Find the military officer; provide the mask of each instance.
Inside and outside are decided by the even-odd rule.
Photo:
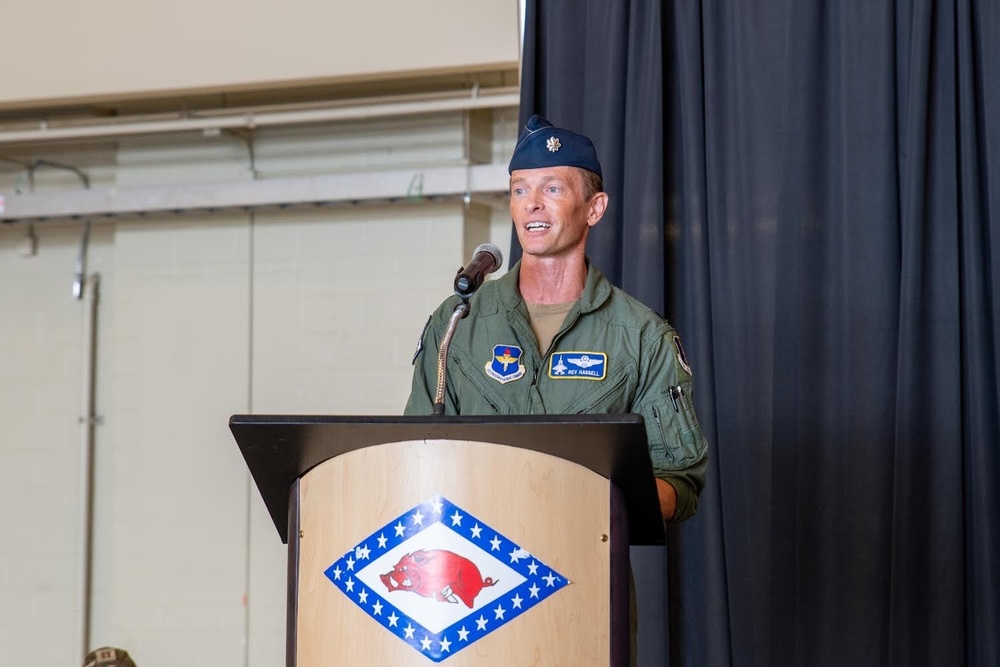
[[[667,520],[682,521],[694,514],[707,469],[706,445],[692,403],[692,376],[681,341],[673,328],[648,308],[612,285],[584,255],[588,231],[601,220],[608,203],[595,146],[587,137],[555,126],[537,114],[523,128],[510,161],[510,212],[524,257],[499,279],[485,283],[470,300],[471,314],[457,329],[451,342],[445,403],[447,414],[481,415],[602,413],[607,414],[636,413],[644,417],[662,516]],[[409,415],[432,414],[436,382],[438,345],[459,297],[447,299],[429,319],[416,354],[411,392],[405,411]]]

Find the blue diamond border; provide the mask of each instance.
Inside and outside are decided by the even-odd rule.
[[[518,556],[523,547],[440,495],[436,495],[415,506],[386,524],[353,547],[324,571],[329,581],[371,618],[397,637],[434,662],[442,661],[517,618],[571,582],[533,555],[528,557]],[[526,581],[494,602],[486,609],[473,610],[466,616],[438,633],[432,632],[398,609],[382,595],[350,576],[359,562],[373,560],[435,524],[440,524],[487,552],[524,577]],[[418,512],[423,520],[415,520]]]

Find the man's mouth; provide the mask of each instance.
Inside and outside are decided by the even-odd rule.
[[[551,223],[537,221],[527,223],[525,227],[526,231],[539,231],[547,229],[551,227]]]

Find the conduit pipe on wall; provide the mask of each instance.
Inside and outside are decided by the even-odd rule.
[[[82,337],[82,389],[80,425],[81,429],[80,458],[81,481],[80,488],[80,564],[78,598],[78,647],[81,651],[77,661],[81,662],[89,649],[91,618],[93,543],[94,457],[94,435],[96,419],[95,406],[97,319],[100,275],[95,273],[86,278],[83,294],[84,317]]]
[[[519,106],[519,94],[516,87],[485,92],[479,89],[458,95],[452,94],[429,97],[425,95],[394,98],[389,101],[368,101],[308,108],[220,111],[193,116],[159,120],[135,120],[121,119],[99,123],[55,127],[43,121],[37,129],[12,130],[0,131],[0,145],[20,144],[91,139],[110,139],[131,136],[198,131],[205,132],[238,129],[250,130],[263,127],[306,124],[478,109],[515,108]]]

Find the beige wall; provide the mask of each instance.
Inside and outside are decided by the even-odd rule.
[[[407,396],[413,348],[426,317],[448,292],[455,270],[483,240],[509,248],[510,216],[487,199],[433,201],[408,198],[404,201],[174,214],[93,220],[87,273],[99,274],[94,472],[93,583],[89,647],[110,644],[128,647],[140,666],[264,667],[284,664],[286,554],[226,425],[232,413],[399,414]],[[435,70],[475,72],[517,58],[517,0],[321,3],[176,2],[169,4],[57,1],[55,5],[12,4],[0,48],[0,107],[121,95],[174,96],[183,89],[248,85],[265,91],[306,79],[366,79]],[[84,305],[70,294],[82,227],[80,220],[36,221],[37,254],[21,255],[29,226],[0,224],[0,652],[8,661],[44,665],[80,665],[81,551],[81,412]],[[230,182],[392,171],[470,164],[467,116],[453,112],[261,130],[255,134],[253,167],[245,140],[234,135],[137,137],[89,143],[0,148],[0,188],[9,201],[21,194],[78,193],[83,185],[71,171],[43,167],[27,180],[25,165],[39,159],[81,168],[95,190],[168,187],[205,188]],[[486,159],[505,163],[517,133],[515,108],[492,111],[492,129],[474,138],[490,144]]]
[[[366,0],[362,2],[339,0],[175,0],[171,3],[56,0],[45,2],[9,3],[4,12],[4,35],[0,43],[0,108],[55,102],[273,87],[393,76],[506,69],[516,66],[519,55],[518,0]]]
[[[80,437],[83,304],[70,296],[80,235],[80,226],[51,226],[37,231],[40,251],[35,257],[22,257],[18,249],[26,230],[0,228],[0,652],[19,660],[55,665],[76,665],[80,659],[74,642],[80,573]],[[107,229],[95,229],[91,237],[90,267],[110,278],[113,274],[112,236]],[[99,355],[111,356],[108,341],[101,341]],[[101,389],[97,400],[107,401],[107,389]]]
[[[91,645],[112,644],[128,647],[143,667],[174,665],[180,651],[193,666],[284,664],[285,552],[226,425],[233,413],[399,414],[408,392],[411,355],[425,318],[448,293],[455,268],[467,259],[468,248],[488,239],[508,247],[506,212],[460,201],[261,213],[223,213],[183,218],[96,223],[91,237],[90,272],[100,272],[97,426],[95,453],[94,566]],[[80,413],[82,306],[70,291],[81,226],[38,224],[38,255],[23,258],[17,251],[26,227],[0,228],[0,525],[0,646],[7,655],[44,664],[74,664],[77,658],[80,502]]]

